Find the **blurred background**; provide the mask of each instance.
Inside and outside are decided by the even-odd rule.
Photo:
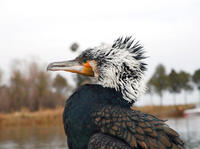
[[[142,96],[134,106],[133,108],[149,113],[153,114],[163,119],[168,119],[168,124],[173,128],[178,131],[189,149],[200,148],[200,132],[199,128],[200,118],[200,53],[199,49],[200,45],[200,2],[197,0],[167,0],[161,1],[157,0],[147,1],[142,0],[138,1],[128,0],[123,1],[109,0],[93,1],[95,0],[33,0],[1,0],[0,3],[0,111],[0,148],[5,149],[13,148],[18,149],[34,148],[43,149],[67,148],[66,138],[62,123],[62,116],[63,108],[67,99],[79,86],[92,81],[91,78],[81,76],[74,74],[60,72],[52,73],[46,71],[47,64],[56,61],[73,59],[75,57],[87,48],[99,45],[103,43],[110,44],[120,36],[127,36],[131,35],[142,43],[146,51],[148,67],[146,74],[146,81],[148,88],[146,94]]]

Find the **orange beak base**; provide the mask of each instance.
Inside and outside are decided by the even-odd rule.
[[[79,63],[78,61],[74,60],[70,61],[66,61],[58,62],[50,63],[47,68],[47,70],[52,71],[65,71],[75,73],[82,74],[80,75],[92,76],[93,78],[94,74],[92,67],[89,63],[89,61],[88,61],[85,63]]]

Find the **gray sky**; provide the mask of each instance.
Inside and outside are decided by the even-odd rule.
[[[0,49],[1,53],[0,60],[0,68],[6,71],[12,59],[29,59],[33,56],[38,58],[42,62],[51,62],[57,60],[71,59],[74,56],[69,52],[68,47],[72,42],[77,41],[83,50],[88,47],[97,45],[102,42],[111,43],[119,36],[126,35],[134,35],[144,46],[147,51],[149,68],[147,76],[151,74],[158,63],[166,64],[168,72],[172,67],[178,70],[182,69],[191,72],[200,67],[200,28],[200,0],[156,0],[146,1],[142,0],[138,1],[128,0],[121,1],[113,0],[103,0],[99,1],[91,0],[31,0],[0,0]]]

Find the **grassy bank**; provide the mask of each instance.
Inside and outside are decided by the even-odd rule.
[[[14,127],[27,126],[33,127],[36,126],[47,126],[58,125],[62,125],[62,118],[63,108],[55,108],[57,109],[42,110],[36,111],[38,112],[33,112],[25,111],[17,112],[6,114],[0,114],[0,128],[7,127],[11,127],[16,126]]]
[[[171,106],[172,105],[168,106],[151,106],[137,107],[133,107],[133,109],[139,110],[145,113],[149,113],[156,116],[160,118],[164,118],[177,117],[181,117],[185,115],[183,115],[184,110],[189,109],[195,108],[195,105],[193,104],[189,104],[185,105],[181,105]]]
[[[64,109],[62,108],[55,108],[57,109],[49,110],[40,110],[36,112],[30,112],[26,110],[24,110],[20,112],[11,113],[7,114],[0,114],[0,128],[11,127],[19,127],[28,126],[32,127],[39,126],[47,126],[58,125],[62,126],[62,114]],[[194,104],[190,104],[188,105],[166,106],[152,106],[138,107],[134,107],[134,109],[138,110],[155,115],[162,118],[171,117],[179,117],[183,116],[183,113],[184,109],[189,109],[194,108]]]

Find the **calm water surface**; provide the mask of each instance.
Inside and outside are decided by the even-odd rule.
[[[13,128],[1,129],[0,132],[0,149],[65,149],[67,148],[66,139],[63,128],[61,127],[39,127],[33,128],[27,127],[23,127],[21,128]],[[171,119],[167,122],[169,125],[180,133],[182,137],[185,141],[188,149],[200,149],[200,116],[194,116],[192,117],[176,119]]]
[[[200,149],[200,115],[198,116],[191,116],[186,118],[172,119],[171,119],[167,122],[169,126],[178,131],[181,137],[185,142],[186,146],[187,149]]]
[[[35,128],[26,127],[22,128],[9,128],[1,130],[0,131],[0,149],[66,149],[67,147],[66,141],[66,137],[64,133],[64,129],[61,127],[37,127]]]

